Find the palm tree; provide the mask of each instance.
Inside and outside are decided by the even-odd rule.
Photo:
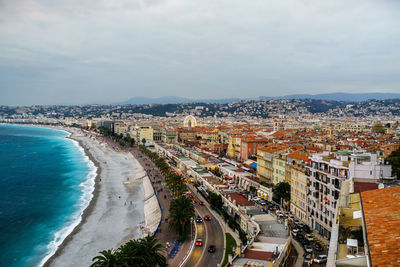
[[[108,250],[104,250],[99,253],[102,255],[97,256],[92,259],[92,261],[96,261],[90,266],[93,267],[114,267],[121,266],[119,260],[118,253],[115,252],[111,249]]]
[[[181,196],[171,201],[170,207],[170,212],[169,227],[173,230],[179,234],[179,240],[185,240],[188,233],[190,229],[191,218],[194,217],[194,208],[193,204],[191,200],[185,196]]]
[[[146,253],[146,258],[147,258],[149,263],[151,263],[147,266],[165,266],[166,264],[166,259],[161,253],[164,249],[163,245],[159,243],[157,244],[158,240],[153,236],[148,235],[148,236],[142,239],[142,248]]]
[[[141,239],[128,241],[127,243],[121,246],[119,250],[120,256],[120,261],[122,266],[154,267],[157,266],[166,266],[166,259],[161,253],[164,247],[160,244],[157,244],[158,240],[152,236],[148,236]]]

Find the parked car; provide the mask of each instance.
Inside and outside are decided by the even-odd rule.
[[[317,251],[323,251],[323,246],[317,242],[316,242],[314,246]]]
[[[289,218],[292,220],[296,219],[295,218],[293,214],[289,214]]]
[[[326,263],[327,261],[327,255],[318,255],[314,260],[314,262],[319,263]]]
[[[308,225],[304,225],[303,228],[304,232],[309,233],[307,234],[311,233],[311,230]]]
[[[260,203],[258,204],[265,206],[267,203],[264,201],[260,201]]]
[[[306,234],[305,237],[307,240],[311,242],[312,241],[314,241],[314,237],[310,234]]]
[[[303,246],[308,245],[310,245],[310,242],[306,239],[305,238],[301,240],[301,242]]]
[[[292,234],[295,238],[296,237],[299,231],[297,230],[299,229],[292,229]]]
[[[312,260],[312,255],[310,254],[306,254],[304,260],[305,263],[310,263]]]
[[[304,240],[304,235],[302,233],[298,233],[296,237],[300,242],[303,240]]]
[[[197,216],[196,221],[198,223],[204,222],[203,221],[202,219],[201,216]]]
[[[304,248],[307,253],[312,253],[313,251],[312,247],[309,245],[304,245]]]
[[[256,201],[258,201],[262,199],[259,197],[255,197],[251,200]]]
[[[202,239],[197,239],[195,245],[200,247],[204,244],[203,243]]]

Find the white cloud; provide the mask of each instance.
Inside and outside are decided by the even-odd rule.
[[[400,68],[400,30],[399,3],[395,1],[380,1],[358,0],[354,1],[312,0],[267,1],[165,0],[108,0],[52,1],[22,0],[0,1],[0,68],[0,84],[6,84],[9,89],[0,91],[0,98],[3,104],[19,100],[12,93],[14,86],[24,91],[36,86],[37,94],[45,96],[48,90],[66,90],[70,87],[81,87],[82,102],[87,102],[98,89],[110,84],[114,93],[95,94],[100,98],[109,99],[113,97],[128,98],[137,94],[144,95],[135,88],[147,88],[146,92],[162,95],[200,96],[225,97],[228,90],[233,96],[247,97],[251,96],[324,91],[354,91],[377,90],[395,91],[399,89],[400,79],[397,74]],[[26,72],[42,73],[41,77],[47,77],[49,86],[35,80],[35,75],[27,75],[28,82],[22,84],[12,68],[7,66],[26,67]],[[53,98],[37,97],[49,103],[60,101]]]

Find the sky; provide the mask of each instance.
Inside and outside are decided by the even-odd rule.
[[[0,105],[67,104],[114,103],[138,96],[152,97],[177,96],[196,99],[225,98],[256,98],[260,96],[275,96],[306,93],[312,94],[338,92],[364,93],[369,92],[400,92],[400,1],[392,0],[308,0],[240,0],[20,0],[0,0]]]

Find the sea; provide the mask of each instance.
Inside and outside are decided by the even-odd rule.
[[[54,253],[65,238],[80,222],[83,211],[88,205],[93,195],[95,177],[97,169],[93,163],[85,154],[83,148],[79,146],[78,142],[68,139],[69,133],[64,131],[39,127],[0,125],[0,266],[41,266]]]

